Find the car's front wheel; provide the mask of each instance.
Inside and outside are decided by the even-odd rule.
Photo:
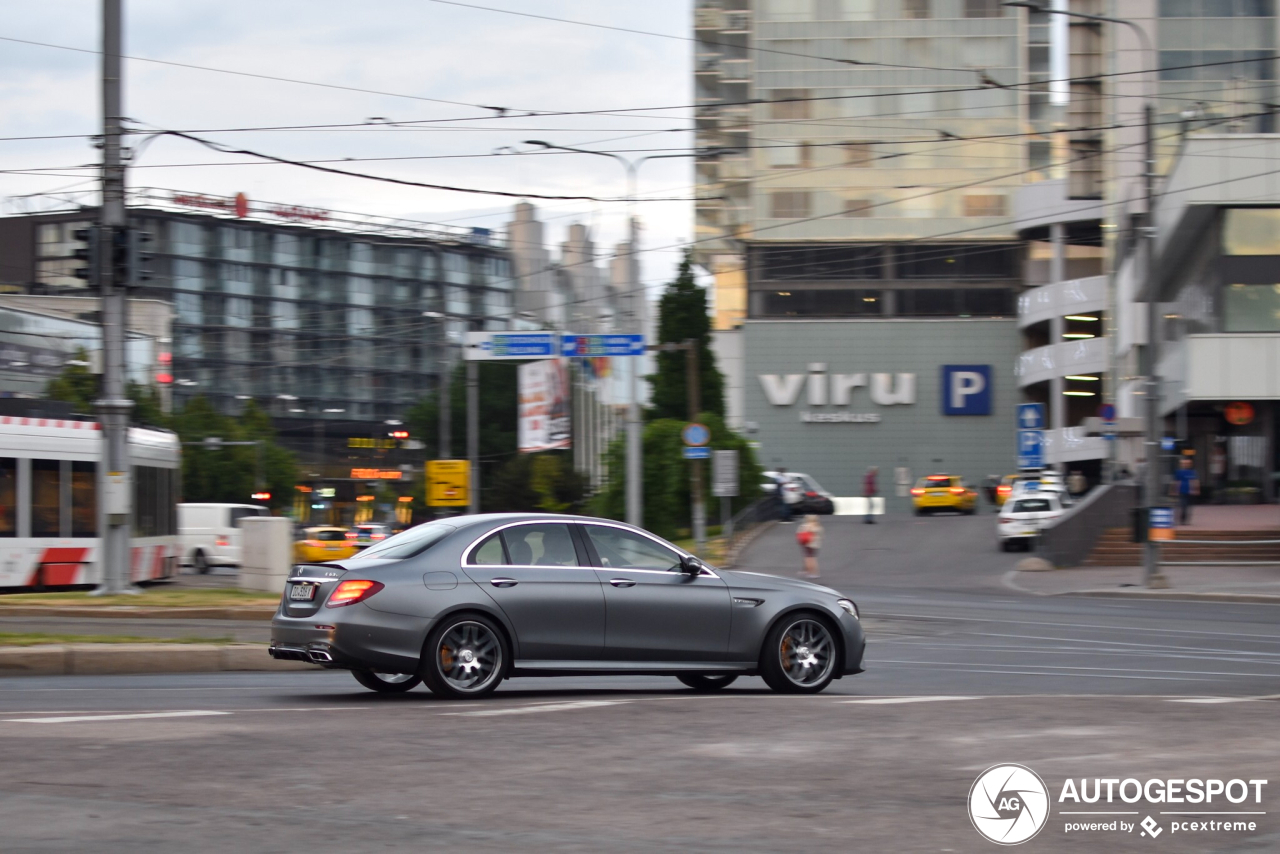
[[[443,698],[472,699],[490,694],[503,679],[508,666],[509,656],[505,639],[500,629],[489,618],[476,614],[467,614],[444,619],[430,634],[425,647],[421,675],[429,690]]]
[[[761,657],[761,675],[770,688],[781,693],[818,693],[825,689],[834,677],[839,656],[836,638],[825,622],[814,614],[802,613],[787,616],[774,625],[767,635]]]
[[[356,670],[351,673],[361,685],[371,690],[381,693],[404,693],[420,685],[423,679],[414,674],[401,674]]]
[[[682,674],[677,677],[680,682],[696,691],[703,692],[714,692],[724,689],[738,678],[736,674],[716,675]]]

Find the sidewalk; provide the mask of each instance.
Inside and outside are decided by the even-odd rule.
[[[1197,532],[1222,531],[1272,531],[1280,540],[1280,504],[1263,504],[1259,505],[1197,505],[1192,508],[1191,525],[1177,525],[1178,535],[1192,540]],[[1180,517],[1175,508],[1175,521]]]
[[[1170,585],[1166,590],[1151,590],[1143,587],[1143,571],[1141,567],[1096,567],[1041,571],[1010,571],[1003,576],[1005,587],[1035,595],[1107,596],[1280,604],[1280,566],[1165,566],[1161,568]]]

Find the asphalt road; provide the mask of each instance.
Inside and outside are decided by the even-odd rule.
[[[719,695],[696,695],[669,678],[512,679],[489,701],[451,704],[420,690],[393,698],[372,695],[342,672],[131,677],[67,677],[0,680],[0,823],[3,851],[288,851],[423,850],[992,851],[970,823],[965,803],[976,775],[996,762],[1021,762],[1041,774],[1054,796],[1068,777],[1269,779],[1280,751],[1275,715],[1280,689],[1280,610],[1263,605],[1024,596],[1005,589],[999,579],[1017,557],[996,552],[990,516],[899,520],[872,526],[848,519],[829,520],[824,556],[825,581],[858,601],[869,633],[868,673],[838,681],[820,697],[773,696],[758,679],[742,679]],[[1149,815],[1164,826],[1157,844],[1135,831],[1067,831],[1061,803],[1027,851],[1271,851],[1280,849],[1280,823],[1258,814],[1255,831],[1212,835],[1173,832],[1165,804],[1122,805],[1130,825]],[[799,563],[790,528],[777,528],[755,544],[743,568],[791,573]],[[1268,789],[1250,811],[1270,813],[1274,799]]]

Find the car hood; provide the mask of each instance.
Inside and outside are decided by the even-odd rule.
[[[825,594],[837,597],[844,597],[842,593],[831,588],[800,579],[739,570],[717,570],[733,592],[748,592],[753,590],[788,591],[807,591],[814,594]]]

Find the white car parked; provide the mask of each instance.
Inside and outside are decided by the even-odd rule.
[[[1016,491],[1000,510],[997,523],[998,540],[1002,551],[1010,551],[1016,543],[1029,547],[1033,539],[1063,514],[1063,507],[1056,493],[1050,491],[1036,492]]]
[[[240,520],[247,517],[270,516],[270,511],[265,506],[234,504],[178,504],[178,525],[182,548],[181,562],[192,567],[197,573],[205,574],[214,566],[237,567],[241,564],[241,541]]]

